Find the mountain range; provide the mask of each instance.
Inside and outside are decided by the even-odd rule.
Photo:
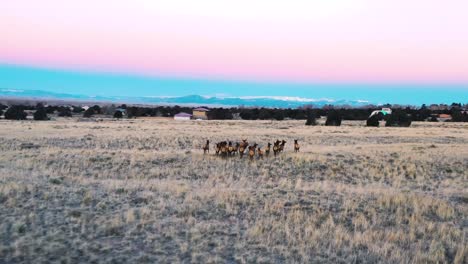
[[[133,97],[129,96],[93,96],[76,94],[58,93],[40,90],[24,90],[0,88],[0,97],[9,98],[16,98],[42,100],[62,100],[94,102],[105,102],[135,104],[166,105],[206,106],[219,107],[237,107],[241,106],[248,107],[288,108],[295,108],[307,105],[312,105],[316,107],[320,107],[326,105],[345,105],[353,107],[357,107],[371,104],[371,102],[363,100],[348,100],[342,99],[338,100],[332,99],[320,99],[297,97],[275,96],[255,96],[235,97],[213,96],[192,95],[182,96],[137,96]]]

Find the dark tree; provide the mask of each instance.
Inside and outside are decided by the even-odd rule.
[[[387,119],[385,126],[388,127],[409,127],[411,124],[412,120],[408,114],[403,110],[399,109],[395,110],[392,113]]]
[[[325,125],[328,126],[340,126],[342,121],[342,117],[339,111],[331,109],[328,113],[327,118]]]
[[[297,120],[309,119],[308,118],[308,114],[307,116],[304,110],[299,110],[301,109],[297,110],[296,109],[294,117],[291,117]]]
[[[92,117],[95,114],[94,109],[95,108],[91,107],[89,108],[83,113],[83,117],[88,118]]]
[[[92,107],[94,111],[94,114],[101,114],[102,113],[101,108],[100,106],[96,105],[95,105]]]
[[[0,110],[0,116],[2,116],[4,111],[1,109]]]
[[[371,117],[367,119],[366,125],[368,126],[375,127],[379,127],[379,123],[380,119],[378,115],[375,115],[371,116]]]
[[[275,109],[274,118],[274,119],[278,120],[281,121],[279,120],[284,120],[284,113],[281,109],[277,109],[276,111]]]
[[[468,116],[466,112],[462,113],[461,111],[453,109],[452,112],[452,117],[451,121],[454,122],[468,122]]]
[[[209,119],[218,120],[229,120],[233,119],[232,113],[231,113],[230,109],[220,108],[213,108],[208,113],[208,117]]]
[[[72,109],[73,113],[80,113],[84,111],[85,110],[81,107],[77,106],[73,106],[73,111]]]
[[[22,106],[14,105],[10,107],[9,107],[5,113],[5,119],[14,120],[24,120],[27,118],[27,114],[24,112],[24,108]]]
[[[123,114],[122,111],[116,111],[113,116],[115,118],[120,118],[118,119],[123,118]]]
[[[41,105],[39,106],[38,106],[36,111],[34,112],[33,116],[34,120],[38,121],[42,121],[49,120],[48,115],[47,117],[47,112],[46,108]]]
[[[272,119],[272,114],[270,109],[265,108],[261,108],[259,111],[259,119],[263,120],[267,120]]]
[[[70,108],[66,107],[63,107],[59,108],[58,112],[58,116],[61,117],[72,117],[72,110],[71,112]]]
[[[305,125],[312,126],[313,126],[317,125],[315,113],[311,112],[309,112],[307,116],[307,119]]]

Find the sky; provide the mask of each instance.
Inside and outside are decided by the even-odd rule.
[[[193,1],[171,0],[86,0],[74,1],[52,0],[7,0],[0,3],[0,88],[55,90],[72,89],[74,93],[112,93],[117,96],[134,92],[140,95],[178,95],[198,93],[242,95],[298,95],[310,97],[350,96],[358,98],[370,97],[372,89],[397,89],[389,100],[398,100],[398,92],[423,89],[433,94],[433,99],[441,101],[448,93],[454,98],[468,95],[468,1],[464,0],[275,0],[201,0]],[[65,72],[74,76],[69,79],[56,77]],[[172,80],[172,85],[165,86],[168,80]],[[331,88],[336,89],[333,93],[326,93]]]

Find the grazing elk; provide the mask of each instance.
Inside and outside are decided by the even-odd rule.
[[[268,142],[267,146],[265,150],[265,155],[268,157],[270,153],[271,149],[271,143]]]
[[[299,152],[300,147],[298,143],[298,142],[297,138],[295,141],[294,139],[294,150],[295,152]]]
[[[204,152],[204,154],[209,153],[209,147],[210,141],[208,140],[207,139],[206,143],[202,148]]]

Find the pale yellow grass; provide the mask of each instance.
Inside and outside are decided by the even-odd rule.
[[[451,123],[415,123],[409,128],[365,128],[363,122],[346,122],[340,127],[305,127],[303,121],[203,121],[176,122],[171,120],[105,120],[98,122],[79,122],[73,118],[47,122],[18,122],[0,121],[0,263],[98,262],[111,263],[171,263],[175,262],[216,263],[286,262],[345,263],[370,262],[399,263],[467,263],[468,254],[468,125]],[[271,157],[252,162],[236,157],[224,160],[211,154],[204,156],[200,149],[205,141],[238,140],[245,138],[262,146],[277,139],[287,139],[285,152],[276,158]],[[301,146],[300,153],[293,153],[293,139],[298,139]]]

